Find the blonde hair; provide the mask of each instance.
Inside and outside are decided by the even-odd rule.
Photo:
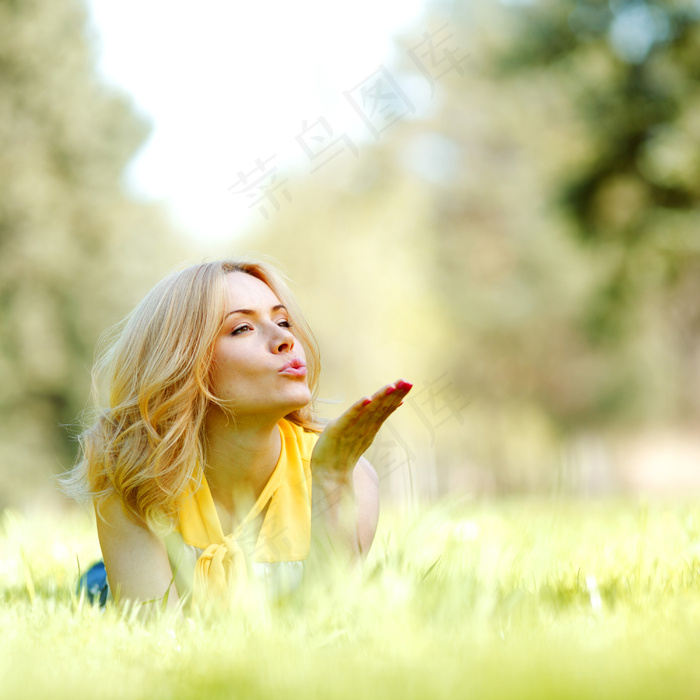
[[[62,480],[64,489],[73,496],[92,496],[98,509],[108,497],[118,494],[128,516],[154,530],[170,529],[175,523],[178,499],[189,489],[199,487],[202,478],[204,421],[209,405],[221,403],[211,390],[210,373],[214,345],[226,315],[226,274],[233,272],[247,273],[263,281],[287,308],[295,335],[305,351],[312,403],[287,415],[286,419],[309,431],[319,432],[322,428],[311,408],[318,392],[320,356],[316,341],[281,274],[267,263],[250,260],[223,260],[192,266],[170,275],[157,284],[126,318],[116,340],[98,360],[93,371],[93,388],[104,375],[109,385],[109,407],[99,411],[92,425],[81,434],[79,459],[72,471]]]

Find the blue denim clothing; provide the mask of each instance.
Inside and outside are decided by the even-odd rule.
[[[99,561],[94,564],[84,573],[80,577],[77,588],[78,596],[84,588],[85,594],[87,601],[92,604],[98,602],[100,607],[104,607],[109,597],[110,591],[105,568],[103,561]]]

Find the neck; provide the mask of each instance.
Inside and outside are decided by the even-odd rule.
[[[249,498],[256,501],[274,470],[281,452],[281,438],[277,424],[280,418],[267,416],[251,416],[232,418],[217,407],[212,407],[208,412],[205,424],[206,458],[204,473],[214,499],[231,511],[236,510],[235,503],[240,498]]]

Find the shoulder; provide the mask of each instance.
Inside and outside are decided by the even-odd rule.
[[[137,548],[145,546],[155,547],[160,539],[143,523],[137,523],[135,519],[129,515],[119,496],[115,492],[101,503],[95,504],[96,516],[96,523],[101,546],[103,550],[123,550],[130,547]]]

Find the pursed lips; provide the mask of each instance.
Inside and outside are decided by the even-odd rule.
[[[279,373],[283,373],[292,376],[306,376],[306,365],[302,361],[297,358],[294,358],[285,364],[280,368]]]

